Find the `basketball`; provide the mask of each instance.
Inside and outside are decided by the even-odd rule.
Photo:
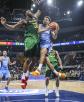
[[[56,30],[58,25],[57,24],[56,22],[51,22],[49,25],[50,29],[52,30]]]
[[[66,78],[66,74],[64,72],[63,74],[62,72],[61,79],[65,79]]]
[[[65,79],[66,78],[66,74],[64,73],[59,72],[59,75],[61,79]]]

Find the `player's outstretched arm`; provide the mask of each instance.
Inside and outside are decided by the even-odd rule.
[[[16,64],[16,61],[11,62],[9,57],[9,65],[11,65],[11,66]]]
[[[1,24],[6,28],[9,30],[13,30],[19,28],[20,27],[25,23],[27,22],[25,20],[21,20],[15,24],[13,25],[7,24],[7,22],[5,18],[3,17],[0,18],[1,20]]]

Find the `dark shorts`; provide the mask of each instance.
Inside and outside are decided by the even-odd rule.
[[[24,52],[24,56],[27,57],[39,57],[40,55],[40,48],[39,44],[36,44],[33,48]]]
[[[34,46],[38,44],[38,37],[35,35],[30,35],[32,36],[25,37],[24,43],[25,49],[25,51],[32,49]]]
[[[56,77],[56,75],[51,71],[53,70],[48,69],[47,71],[46,69],[46,73],[45,77],[47,77],[51,79],[55,79]],[[58,66],[53,67],[55,68],[55,70],[59,72],[60,70],[58,67]]]

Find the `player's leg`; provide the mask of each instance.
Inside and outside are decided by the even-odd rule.
[[[31,58],[35,56],[38,44],[38,37],[36,36],[30,36],[32,37],[27,37],[24,42],[25,46],[25,56]],[[32,35],[32,34],[31,33],[31,35]],[[35,35],[35,34],[34,33],[34,35]]]
[[[48,96],[48,89],[49,81],[49,77],[46,77],[45,82],[45,96]]]
[[[25,49],[27,49],[27,50],[24,52],[24,55],[26,58],[24,64],[23,65],[22,83],[26,83],[27,84],[26,82],[29,76],[29,67],[32,62],[31,62],[31,59],[30,59],[33,56],[34,47],[33,46],[32,43],[29,43],[29,41],[28,40],[31,40],[29,38],[26,38],[26,40],[25,40]],[[32,46],[30,47],[30,46]],[[30,44],[30,45],[29,44]],[[29,49],[28,49],[29,48]]]
[[[59,73],[54,67],[54,66],[50,61],[48,57],[46,57],[46,62],[48,66],[56,76],[58,76],[62,78],[65,78],[67,76],[63,73]]]
[[[49,82],[51,75],[51,70],[47,67],[49,66],[46,66],[46,70],[45,79],[45,96],[48,96],[48,88]]]
[[[5,70],[5,76],[4,74],[6,81],[7,79],[7,82],[5,86],[5,88],[7,91],[11,80],[11,76],[9,70]]]
[[[20,86],[24,89],[25,89],[27,85],[27,81],[29,77],[29,67],[31,63],[31,60],[28,58],[27,58],[24,63],[23,66],[23,72],[21,80],[22,85]]]
[[[48,66],[54,73],[55,74],[58,76],[59,74],[55,69],[53,65],[50,61],[48,57],[46,57],[46,63]]]
[[[41,48],[40,53],[40,62],[38,67],[36,71],[32,72],[33,73],[31,74],[35,76],[40,75],[41,70],[46,57],[47,53],[47,48]]]
[[[55,92],[57,98],[58,97],[60,96],[59,91],[59,85],[60,81],[59,83],[59,77],[56,77],[56,84],[55,82],[56,86]]]
[[[0,71],[0,81],[1,81],[3,77],[3,73],[1,69]]]
[[[42,67],[42,66],[45,60],[47,53],[47,48],[41,48],[40,55],[40,63],[38,69],[40,72]],[[40,65],[41,65],[41,66],[40,67]]]
[[[22,79],[24,79],[24,81],[26,77],[26,80],[27,80],[29,76],[29,72],[30,60],[31,59],[27,58],[24,63],[23,66],[23,72]]]

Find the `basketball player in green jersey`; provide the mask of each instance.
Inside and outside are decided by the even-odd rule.
[[[46,78],[45,85],[46,85],[45,89],[46,87],[45,92],[45,96],[48,96],[48,91],[49,79],[55,79],[56,81],[56,87],[55,91],[56,97],[59,97],[59,76],[57,76],[50,70],[48,65],[46,65]],[[62,62],[58,53],[58,52],[52,49],[50,53],[48,55],[47,60],[51,61],[49,62],[52,63],[53,67],[54,65],[55,70],[59,72],[61,68],[62,70],[63,66],[62,68]]]
[[[24,41],[25,49],[25,55],[26,59],[23,66],[23,72],[22,79],[22,83],[25,83],[25,86],[26,88],[26,84],[25,81],[26,83],[25,79],[25,76],[29,76],[28,73],[29,75],[28,66],[29,64],[30,66],[29,62],[30,63],[32,59],[32,57],[35,57],[37,52],[36,50],[37,50],[39,40],[38,33],[38,23],[37,25],[38,17],[39,17],[41,13],[39,9],[36,13],[33,13],[29,10],[27,10],[25,16],[26,14],[26,18],[21,20],[15,24],[13,25],[8,24],[5,18],[1,17],[1,24],[6,28],[10,30],[15,30],[16,29],[24,26],[25,30],[24,37],[25,37]]]

